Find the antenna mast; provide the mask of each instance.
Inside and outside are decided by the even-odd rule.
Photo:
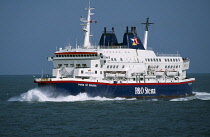
[[[144,42],[143,44],[146,51],[147,47],[148,33],[148,26],[151,24],[155,24],[153,23],[149,23],[149,19],[148,17],[146,23],[141,23],[146,25],[145,28]]]
[[[86,23],[84,24],[80,24],[85,26],[83,27],[84,35],[84,43],[83,48],[90,48],[91,46],[90,40],[90,36],[93,36],[91,35],[90,34],[90,23],[92,23],[92,21],[90,17],[92,15],[94,15],[94,13],[91,13],[91,9],[92,10],[96,8],[90,8],[90,0],[89,3],[89,7],[88,8],[84,8],[88,11],[87,18],[88,19],[86,19],[82,17],[81,17],[80,21]]]

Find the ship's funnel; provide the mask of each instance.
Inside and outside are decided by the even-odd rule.
[[[128,27],[126,27],[126,31],[123,38],[123,45],[127,46],[129,48],[136,49],[140,49],[144,50],[144,47],[141,41],[136,32],[136,27],[131,27],[131,31],[128,30]]]
[[[104,33],[103,33],[99,42],[99,45],[102,46],[111,46],[119,44],[118,43],[117,38],[114,31],[114,28],[112,28],[112,31],[106,31],[106,26],[104,29]]]

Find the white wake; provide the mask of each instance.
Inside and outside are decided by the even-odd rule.
[[[75,96],[71,95],[65,95],[59,94],[61,95],[55,95],[50,91],[43,91],[42,89],[36,88],[34,89],[32,89],[25,93],[22,93],[21,95],[10,98],[8,101],[20,101],[37,102],[68,102],[85,101],[104,101],[121,100],[136,100],[134,99],[128,99],[119,97],[113,98],[99,97],[101,96],[94,97],[90,97],[86,94],[88,93],[81,93]]]
[[[210,93],[206,92],[192,92],[196,95],[192,96],[179,98],[172,99],[169,101],[184,101],[199,100],[210,100]]]

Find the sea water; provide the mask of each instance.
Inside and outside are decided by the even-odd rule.
[[[78,137],[83,136],[85,137],[90,136],[104,137],[111,136],[115,137],[118,136],[144,136],[168,136],[172,137],[201,136],[210,136],[210,74],[190,74],[189,77],[195,77],[196,81],[193,86],[193,91],[196,95],[194,96],[171,99],[147,99],[149,100],[137,99],[113,98],[113,99],[102,97],[88,97],[87,93],[82,93],[76,96],[57,94],[53,94],[51,90],[37,88],[37,85],[33,83],[33,77],[29,75],[17,76],[0,76],[0,136],[68,136]]]

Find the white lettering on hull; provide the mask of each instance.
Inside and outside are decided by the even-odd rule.
[[[78,86],[82,86],[91,87],[97,87],[97,85],[95,84],[84,84],[78,83]]]
[[[153,89],[146,87],[140,87],[142,88],[138,87],[135,87],[135,94],[156,94],[156,90],[154,87]]]

